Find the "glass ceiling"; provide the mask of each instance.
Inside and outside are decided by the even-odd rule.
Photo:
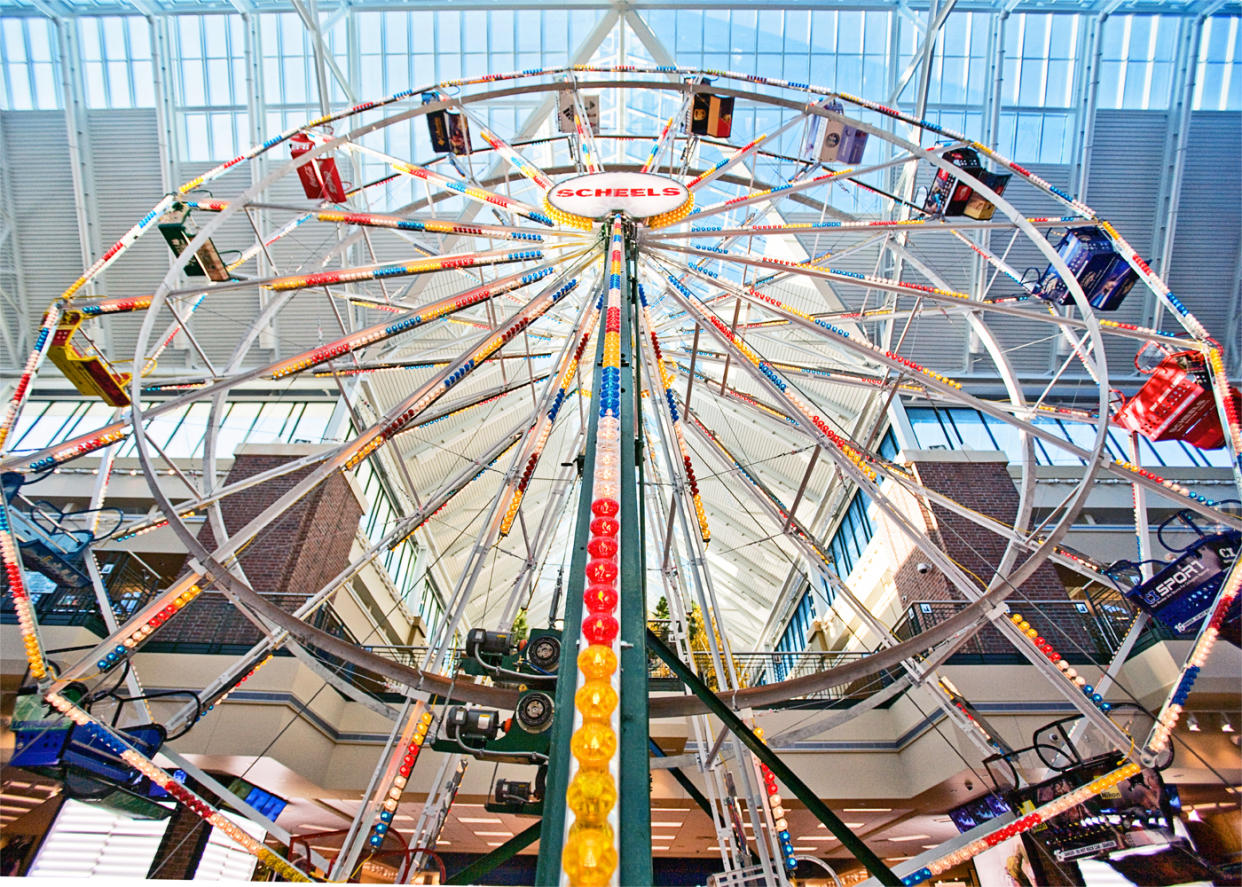
[[[750,72],[822,85],[912,109],[917,102],[917,77],[904,77],[920,52],[924,14],[876,3],[876,8],[850,10],[725,8],[646,8],[619,16],[609,5],[574,9],[471,9],[469,3],[381,11],[364,2],[320,12],[320,29],[331,63],[325,69],[330,107],[458,77],[567,64],[572,60],[602,62],[653,62]],[[0,3],[0,110],[62,109],[62,45],[76,47],[86,106],[91,109],[154,107],[159,100],[153,80],[156,46],[167,46],[172,76],[164,87],[176,134],[172,162],[211,162],[235,156],[257,137],[319,114],[315,38],[295,11],[259,11],[251,18],[211,2],[136,3],[132,8],[99,2],[58,2],[41,8],[66,14],[60,25],[21,0]],[[1015,12],[1005,19],[1002,48],[993,44],[1000,15],[988,6],[960,4],[937,36],[925,117],[952,129],[982,136],[1021,163],[1067,163],[1084,82],[1083,59],[1091,53],[1092,12]],[[1099,109],[1161,110],[1172,106],[1178,47],[1195,3],[1162,3],[1163,15],[1114,13],[1104,20],[1100,51]],[[1237,15],[1217,14],[1205,20],[1198,52],[1193,107],[1197,110],[1242,110],[1242,36]],[[500,131],[514,132],[539,102],[517,100],[488,122]],[[989,132],[992,57],[1003,48],[997,131]],[[606,16],[615,24],[595,46],[586,42]],[[669,111],[635,104],[623,112],[653,118]],[[249,53],[255,55],[256,82],[247,82]],[[1051,4],[1051,8],[1083,10],[1085,4]],[[238,1],[237,8],[265,10],[267,6]],[[143,17],[137,9],[171,13]]]

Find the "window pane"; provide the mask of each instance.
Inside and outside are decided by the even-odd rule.
[[[216,455],[221,458],[230,458],[247,437],[260,409],[261,404],[250,402],[234,403],[222,421],[216,433]]]
[[[107,100],[102,63],[96,62],[85,62],[84,68],[87,107],[96,108],[107,108]]]
[[[150,27],[144,18],[134,16],[127,19],[128,24],[130,48],[128,53],[135,58],[150,58]]]
[[[85,17],[78,20],[79,33],[81,52],[84,59],[89,61],[102,59],[99,29],[99,20],[91,17]]]
[[[202,107],[207,104],[206,99],[202,61],[188,59],[184,59],[181,66],[183,89],[183,101],[185,105]]]
[[[951,418],[962,441],[964,448],[983,451],[994,450],[996,446],[984,423],[983,418],[976,410],[952,410]]]
[[[129,65],[124,61],[109,61],[108,66],[108,84],[112,108],[127,108],[132,106],[129,84]]]
[[[514,14],[512,10],[493,10],[488,17],[490,48],[493,52],[512,52],[514,48]]]
[[[188,458],[197,451],[205,435],[207,419],[210,411],[210,403],[197,403],[190,406],[180,427],[173,435],[167,447],[166,451],[171,458]]]
[[[134,104],[138,107],[154,107],[154,95],[152,63],[144,61],[136,61],[133,68],[134,86],[135,91]]]
[[[24,61],[26,56],[24,25],[23,21],[18,19],[9,19],[4,21],[4,37],[6,56],[9,61]]]
[[[245,443],[270,443],[279,440],[279,432],[285,421],[291,408],[288,404],[269,403],[263,404],[258,418]]]
[[[455,54],[461,52],[460,12],[455,11],[436,11],[436,48],[438,52]],[[534,39],[538,39],[537,31]]]
[[[947,449],[951,448],[944,429],[932,409],[908,409],[907,414],[915,435],[917,446],[922,449]]]

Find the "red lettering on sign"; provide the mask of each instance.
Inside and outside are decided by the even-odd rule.
[[[663,194],[666,196],[678,196],[681,190],[675,187],[667,186],[663,188]]]
[[[574,193],[572,189],[567,189],[563,188],[559,189],[555,192],[557,197],[568,197],[573,196]]]

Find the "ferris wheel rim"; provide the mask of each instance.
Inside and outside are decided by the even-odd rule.
[[[132,423],[135,429],[134,433],[138,442],[139,458],[148,480],[148,484],[154,489],[157,485],[150,452],[145,447],[145,431],[142,408],[138,405],[140,401],[136,395],[134,400],[135,408],[132,414]],[[1107,431],[1106,423],[1100,422],[1097,434],[1094,458],[1089,460],[1087,476],[1080,482],[1084,490],[1094,478],[1094,473],[1099,469],[1100,455],[1103,450],[1103,438]],[[353,137],[355,133],[363,133],[363,131],[373,131],[383,125],[389,125],[389,118],[385,118],[385,120],[366,125],[315,148],[317,152],[321,149],[325,151],[336,145]],[[192,254],[192,250],[188,250],[170,270],[161,286],[161,292],[157,294],[156,299],[166,298],[170,289],[170,283],[184,266]],[[267,184],[289,173],[298,165],[295,161],[290,161],[274,171],[266,178],[253,186],[252,191],[259,192]],[[217,218],[212,220],[207,229],[199,233],[201,237],[210,236],[210,233],[220,226],[227,217],[224,213]],[[426,113],[426,109],[416,108],[407,110],[393,116],[399,119],[407,119],[415,117],[422,113]],[[136,350],[136,356],[143,354],[143,349],[151,331],[144,322],[143,333],[139,338],[139,344]],[[212,404],[219,404],[233,385],[238,383],[230,382],[227,387],[220,388],[212,396]],[[525,91],[536,91],[543,92],[552,91],[560,88],[561,84],[540,84]],[[485,101],[499,93],[460,97],[458,101]],[[1099,339],[1100,333],[1098,325],[1091,332],[1099,346],[1096,353],[1102,357],[1104,351],[1102,339]],[[240,197],[236,202],[234,212],[241,212],[244,207],[244,200]],[[1005,209],[1008,204],[995,194],[998,208]],[[1092,313],[1088,310],[1083,310],[1084,323],[1090,324],[1088,318],[1092,318]],[[997,344],[997,351],[992,355],[994,360],[1003,357],[1003,353]],[[618,83],[600,81],[599,86],[617,87]],[[780,684],[765,685],[769,688],[774,688],[792,684],[792,682],[784,682]],[[1072,519],[1072,515],[1067,511],[1062,523],[1067,524]],[[139,382],[137,378],[133,382],[135,395],[139,393]],[[1017,549],[1011,544],[1005,557],[1010,557],[1010,552],[1017,553]],[[737,95],[745,95],[749,98],[759,99],[760,96],[738,92]],[[821,683],[829,679],[825,676],[832,672],[826,672],[819,676]],[[640,83],[636,81],[630,85],[656,86],[656,84]],[[318,154],[313,154],[300,162],[309,162]],[[228,571],[221,563],[213,562],[227,573]],[[406,676],[417,674],[422,676],[422,672],[415,670]],[[1053,538],[1058,539],[1062,537],[1067,528]],[[679,89],[682,87],[669,85],[668,89]],[[876,129],[874,132],[884,137],[881,130]],[[1056,263],[1055,256],[1049,256],[1055,266]],[[154,317],[157,311],[152,311],[148,317]],[[218,504],[212,513],[218,515]],[[761,82],[751,78],[743,78],[755,82]],[[1027,510],[1028,505],[1024,504],[1022,510]],[[1102,364],[1102,368],[1107,372],[1107,366]],[[841,683],[850,678],[841,678]],[[210,459],[214,462],[214,451]],[[1026,498],[1024,494],[1022,502],[1026,503]],[[1052,247],[1048,246],[1045,250],[1050,251]],[[589,87],[590,83],[580,84]],[[982,329],[988,329],[984,323]],[[182,527],[188,534],[188,528]],[[756,694],[754,698],[759,698],[760,694]],[[947,169],[947,166],[942,163],[942,167]],[[1082,294],[1075,293],[1076,298]],[[1070,283],[1072,290],[1075,284]],[[622,69],[621,73],[629,73]],[[1078,500],[1079,508],[1082,500]],[[968,320],[974,320],[972,315]],[[1007,384],[1012,380],[1006,379]],[[783,87],[783,84],[774,84]],[[885,666],[876,666],[877,669]],[[934,160],[932,165],[937,165]],[[1060,524],[1056,529],[1061,529]],[[1024,438],[1026,433],[1022,431]],[[1029,443],[1025,446],[1029,449]],[[1085,498],[1085,491],[1082,496]],[[211,227],[214,222],[215,227]],[[153,308],[158,307],[153,304]],[[1020,402],[1017,406],[1021,406]]]

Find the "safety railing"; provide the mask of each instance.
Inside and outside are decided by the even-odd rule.
[[[1136,616],[1136,611],[1121,594],[1104,592],[1084,599],[1058,600],[1010,601],[1011,610],[1030,616],[1032,625],[1055,646],[1068,661],[1075,664],[1109,661],[1118,650]],[[1025,657],[994,628],[984,627],[961,646],[949,660],[949,664],[1004,664],[1026,662]],[[909,640],[948,619],[967,605],[965,601],[913,601],[891,631],[900,640]],[[1139,651],[1154,642],[1174,637],[1158,626],[1149,624],[1135,649]]]
[[[1118,649],[1136,615],[1128,601],[1119,593],[1096,589],[1092,595],[1076,600],[1036,601],[1021,604],[1022,610],[1036,616],[1041,630],[1071,662],[1108,661]],[[737,682],[745,688],[788,680],[833,669],[871,655],[869,651],[792,651],[732,651]],[[117,552],[102,556],[101,570],[115,615],[122,622],[166,587],[167,580],[128,554]],[[36,598],[36,609],[43,625],[85,625],[102,635],[103,627],[92,590],[60,587]],[[992,664],[1019,663],[1026,661],[995,629],[984,627],[959,648],[949,663]],[[913,638],[961,611],[964,601],[914,601],[892,630],[899,641]],[[396,689],[379,674],[312,647],[315,657],[351,684],[375,696],[391,696]],[[892,681],[888,673],[880,673],[814,694],[812,698],[847,704],[871,695]],[[153,641],[148,651],[196,654],[240,654],[250,645],[205,639],[193,641]],[[425,663],[429,649],[424,645],[361,645],[362,649],[415,669]],[[352,644],[358,641],[328,604],[309,616],[309,623]],[[677,692],[682,686],[660,659],[649,657],[649,690]],[[711,652],[697,649],[691,652],[691,664],[713,687],[718,682]],[[1172,636],[1157,625],[1148,626],[1135,651]],[[278,595],[277,606],[291,610],[303,601],[301,595]],[[465,651],[456,647],[449,653],[448,674],[457,672]],[[11,604],[0,605],[0,622],[14,622]],[[652,629],[667,638],[668,622],[651,622]]]
[[[101,617],[93,587],[55,583],[42,575],[29,570],[27,578],[38,621],[44,625],[86,627],[98,634],[104,634],[104,623]],[[135,556],[122,552],[108,552],[99,554],[97,561],[104,586],[117,621],[122,623],[144,606],[166,586],[166,579],[139,561]],[[16,618],[10,598],[6,594],[0,602],[0,624],[15,624]],[[7,592],[7,582],[0,591]]]

